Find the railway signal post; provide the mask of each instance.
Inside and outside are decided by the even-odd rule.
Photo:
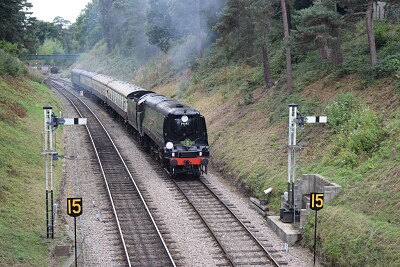
[[[54,204],[54,196],[53,189],[54,191],[53,176],[53,161],[58,159],[58,154],[56,146],[56,138],[55,131],[59,124],[71,125],[78,124],[82,125],[86,124],[86,118],[58,118],[52,111],[52,106],[43,106],[44,114],[44,130],[42,133],[42,149],[41,154],[45,156],[45,173],[46,207],[46,229],[47,233],[45,237],[54,239],[54,219],[55,215]]]
[[[296,222],[296,217],[300,217],[301,203],[300,206],[296,205],[295,196],[296,162],[299,158],[300,153],[302,146],[297,145],[297,129],[303,127],[305,123],[327,123],[327,116],[303,116],[298,110],[298,104],[293,104],[293,103],[289,105],[289,119],[288,130],[289,134],[288,139],[288,176],[287,180],[288,182],[287,192],[284,193],[285,199],[284,207],[281,208],[280,215],[280,219],[284,222]]]

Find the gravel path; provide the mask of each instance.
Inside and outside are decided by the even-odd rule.
[[[107,197],[103,188],[103,179],[100,174],[91,170],[97,163],[90,160],[90,156],[93,150],[86,135],[86,129],[82,126],[64,126],[65,140],[64,154],[68,159],[63,159],[64,169],[62,199],[68,197],[83,197],[83,214],[77,221],[79,236],[78,250],[80,254],[79,261],[81,266],[119,266],[119,246],[115,247],[118,241],[115,236],[115,226]],[[173,250],[179,254],[178,266],[216,266],[224,262],[218,255],[219,251],[214,242],[203,228],[199,227],[201,225],[182,202],[179,197],[171,193],[164,178],[157,174],[138,148],[136,143],[123,128],[120,124],[114,121],[101,107],[89,102],[89,105],[103,121],[121,153],[130,163],[139,175],[139,186],[144,189],[151,198],[150,207],[164,224],[162,227],[174,242]],[[284,243],[268,227],[264,218],[249,206],[249,198],[242,194],[226,180],[211,170],[205,178],[235,206],[235,210],[246,218],[261,234],[267,238],[274,249],[280,251],[281,258],[287,261],[290,267],[313,266],[313,257],[311,253],[298,246],[290,247],[288,252],[284,252]],[[78,117],[75,112],[65,100],[66,107],[62,117]],[[65,215],[68,231],[73,241],[73,219]],[[61,207],[59,214],[66,214],[65,205]],[[66,262],[65,266],[69,266],[70,262]]]

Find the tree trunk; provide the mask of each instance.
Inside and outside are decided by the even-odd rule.
[[[343,57],[341,47],[341,40],[339,36],[338,36],[336,40],[333,42],[331,58],[334,65],[335,66],[340,66],[343,62]]]
[[[375,39],[373,29],[372,19],[373,5],[373,0],[369,0],[368,3],[368,5],[366,13],[366,27],[368,38],[369,45],[370,51],[370,56],[372,68],[373,66],[374,68],[377,63],[377,57]]]
[[[264,72],[265,88],[267,90],[273,87],[273,82],[270,70],[269,60],[268,49],[266,45],[263,45],[262,48],[262,55]]]
[[[328,45],[327,43],[322,43],[324,44],[319,44],[319,46],[320,56],[321,60],[325,60],[329,58],[330,58],[331,50]]]
[[[291,93],[293,89],[292,86],[292,73],[291,58],[290,37],[288,18],[286,6],[286,0],[281,0],[282,15],[283,19],[284,29],[284,42],[286,53],[286,60],[287,80],[287,87],[288,93]]]
[[[200,11],[201,13],[200,6],[200,0],[197,0],[196,3],[196,45],[197,55],[200,59],[202,56],[202,51],[201,34],[201,28]]]

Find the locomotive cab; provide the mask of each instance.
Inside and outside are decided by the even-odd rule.
[[[199,176],[203,173],[207,173],[207,169],[209,152],[205,119],[197,113],[198,114],[184,115],[186,114],[169,116],[166,120],[164,130],[164,138],[165,142],[164,157],[170,172],[173,176],[180,173],[190,173],[195,176]]]

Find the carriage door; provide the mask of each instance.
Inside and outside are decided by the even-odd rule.
[[[137,106],[136,107],[136,122],[137,128],[141,136],[142,134],[143,136],[142,127],[144,116],[144,105],[145,101],[141,102],[139,101]]]

